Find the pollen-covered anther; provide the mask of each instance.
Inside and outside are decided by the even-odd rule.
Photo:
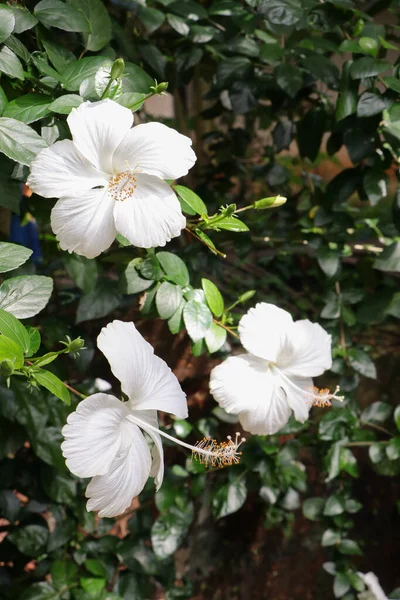
[[[338,385],[332,394],[328,388],[318,389],[320,388],[314,387],[312,390],[313,399],[310,400],[311,404],[314,406],[323,408],[332,406],[331,400],[335,399],[339,401],[343,401],[344,396],[339,396],[338,393],[340,391],[340,387]]]
[[[108,188],[110,196],[116,201],[124,201],[132,196],[137,186],[136,183],[136,177],[137,171],[133,171],[129,169],[116,174],[110,181]]]
[[[195,444],[195,448],[192,452],[192,460],[197,460],[200,464],[204,464],[206,466],[220,467],[229,466],[240,463],[242,452],[237,450],[247,439],[242,438],[239,432],[237,432],[234,441],[231,436],[227,436],[227,441],[219,443],[214,439],[208,438],[204,438]]]

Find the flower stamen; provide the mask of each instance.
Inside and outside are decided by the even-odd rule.
[[[125,201],[133,195],[136,188],[136,176],[137,172],[129,169],[116,174],[110,181],[108,189],[111,196],[115,201]]]
[[[236,432],[234,441],[231,436],[227,436],[228,441],[219,443],[214,439],[208,438],[204,438],[199,442],[196,443],[194,448],[192,451],[192,460],[195,460],[204,465],[223,468],[225,466],[230,466],[233,464],[239,464],[242,452],[237,449],[247,440],[241,437],[240,433]]]
[[[312,405],[318,407],[323,408],[332,406],[331,400],[335,399],[341,402],[344,400],[344,396],[339,396],[337,395],[340,390],[340,386],[337,386],[332,394],[328,388],[320,389],[314,386],[312,389],[312,394],[314,397],[314,399],[310,401]]]

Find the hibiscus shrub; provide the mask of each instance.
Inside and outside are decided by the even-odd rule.
[[[400,194],[397,181],[400,150],[398,2],[291,0],[46,0],[21,2],[0,3],[0,339],[0,597],[9,600],[127,600],[265,597],[287,598],[362,598],[367,588],[384,598],[372,570],[388,592],[400,584],[390,540],[394,523],[398,523],[398,476],[400,472],[400,411],[397,392],[399,350]],[[291,576],[300,554],[307,556]]]

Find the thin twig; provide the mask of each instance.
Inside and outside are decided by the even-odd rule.
[[[233,336],[239,339],[239,335],[235,333],[232,329],[215,319],[213,319],[213,322],[224,329]]]

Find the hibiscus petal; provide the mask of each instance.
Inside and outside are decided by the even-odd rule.
[[[126,444],[117,455],[107,474],[94,477],[89,484],[86,490],[86,495],[89,499],[87,503],[87,511],[98,510],[100,517],[114,517],[124,512],[130,505],[133,498],[140,494],[150,475],[151,463],[150,451],[143,435],[137,426],[128,422],[124,422]]]
[[[69,470],[78,477],[90,477],[107,473],[116,456],[121,444],[121,423],[128,411],[127,407],[115,397],[101,393],[90,396],[78,404],[76,410],[68,416],[67,423],[62,429],[62,433],[65,439],[61,446]]]
[[[141,427],[152,439],[154,443],[151,453],[152,459],[152,464],[150,474],[150,476],[155,478],[156,491],[158,491],[162,483],[164,475],[164,457],[161,436],[152,429],[147,428],[144,423]],[[136,411],[135,409],[134,416],[138,418],[145,423],[148,423],[150,426],[158,429],[158,419],[156,410]]]
[[[242,317],[238,329],[241,342],[247,351],[259,357],[272,362],[276,362],[279,355],[283,353],[291,345],[293,321],[291,315],[286,311],[274,305],[266,303],[258,303],[255,307],[250,309],[247,314]]]
[[[90,191],[82,192],[79,196],[65,197],[58,200],[51,213],[51,226],[59,241],[62,249],[82,255],[88,258],[94,258],[111,245],[115,238],[116,232],[113,215],[114,201],[109,197],[106,189],[96,189]]]
[[[154,122],[135,126],[130,130],[114,153],[113,158],[114,170],[118,172],[126,169],[128,164],[129,168],[133,170],[137,168],[144,173],[164,179],[175,179],[187,174],[196,161],[196,156],[191,146],[193,140],[160,123]]]
[[[278,363],[282,371],[288,376],[311,377],[315,377],[320,375],[326,370],[330,369],[332,365],[331,340],[331,336],[317,323],[312,323],[308,320],[302,320],[294,322],[291,338],[291,352],[285,357],[279,357]]]
[[[75,147],[71,140],[62,140],[45,149],[38,154],[30,166],[31,171],[26,184],[36,193],[46,198],[57,198],[82,192],[108,183],[109,176],[95,169],[91,164]]]
[[[135,411],[153,409],[171,413],[181,418],[187,418],[187,408],[186,397],[176,377],[166,363],[160,358],[154,355],[154,349],[141,335],[136,329],[133,323],[128,323],[115,320],[102,329],[97,339],[97,345],[109,361],[113,374],[120,380],[123,392],[129,397],[131,409]]]
[[[97,169],[110,174],[113,172],[112,157],[114,152],[130,129],[133,123],[133,115],[130,110],[109,99],[96,102],[85,102],[71,112],[67,120],[76,147],[90,162]]]
[[[137,174],[136,179],[136,188],[132,196],[123,201],[115,201],[114,213],[116,229],[134,245],[143,248],[163,246],[173,238],[179,236],[182,230],[186,225],[186,220],[181,211],[180,204],[175,194],[167,184],[158,178],[144,174]]]
[[[269,368],[266,361],[251,355],[244,354],[235,357],[231,357],[212,370],[210,378],[210,390],[218,404],[229,413],[239,415],[239,419],[244,429],[254,434],[264,435],[275,433],[287,423],[291,413],[285,394],[280,386],[280,377]]]
[[[313,400],[309,394],[311,394],[313,390],[313,382],[311,378],[303,378],[291,376],[290,379],[292,386],[284,379],[282,379],[281,384],[286,394],[288,404],[294,412],[294,415],[297,421],[303,423],[308,419],[309,413],[313,403]]]

